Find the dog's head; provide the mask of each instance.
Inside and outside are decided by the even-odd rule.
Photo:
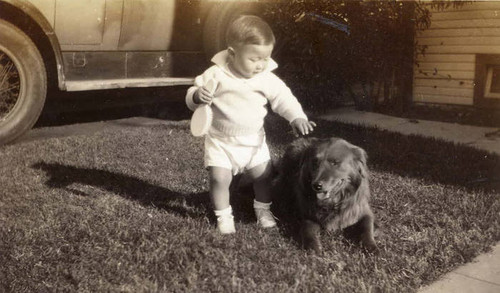
[[[355,193],[361,184],[362,180],[366,179],[368,175],[366,166],[367,156],[364,150],[341,139],[337,138],[326,139],[328,140],[310,139],[305,141],[306,146],[303,151],[300,172],[302,187],[309,196],[314,196],[320,205],[325,205],[336,204],[342,201],[345,197]]]

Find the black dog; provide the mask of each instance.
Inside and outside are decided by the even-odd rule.
[[[322,140],[314,138],[298,139],[289,146],[279,166],[278,184],[283,192],[293,194],[295,206],[298,211],[301,223],[300,232],[302,244],[305,248],[311,248],[318,252],[322,250],[319,235],[321,229],[333,230],[351,227],[363,246],[369,251],[377,251],[377,246],[374,240],[374,216],[369,205],[370,192],[368,180],[367,156],[364,150],[341,139],[335,138]]]

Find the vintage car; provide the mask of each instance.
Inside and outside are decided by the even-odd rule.
[[[67,91],[79,91],[116,88],[183,85],[192,84],[194,76],[200,73],[208,64],[209,57],[224,47],[224,30],[228,23],[240,14],[258,13],[261,9],[255,1],[152,0],[0,0],[0,144],[11,142],[31,128],[37,120],[43,108],[47,93],[52,89]]]

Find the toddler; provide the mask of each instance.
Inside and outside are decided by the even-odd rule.
[[[270,58],[275,42],[275,37],[269,25],[257,16],[242,15],[231,24],[226,33],[227,49],[216,54],[211,61],[215,64],[195,79],[194,85],[188,89],[186,97],[187,106],[194,111],[200,104],[211,104],[213,119],[211,127],[205,137],[204,165],[208,169],[210,181],[209,193],[216,217],[218,231],[223,234],[235,233],[235,227],[230,200],[229,187],[234,175],[245,172],[252,181],[255,195],[254,208],[258,225],[264,228],[276,227],[275,218],[270,210],[272,200],[270,178],[272,165],[263,127],[265,117],[267,113],[266,104],[270,103],[271,109],[290,122],[291,126],[295,132],[305,135],[314,130],[315,123],[308,120],[301,106],[285,83],[272,72],[278,65]],[[217,85],[214,93],[204,86],[211,80]]]

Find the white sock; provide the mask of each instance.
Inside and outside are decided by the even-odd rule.
[[[217,217],[224,216],[231,216],[233,211],[232,212],[232,207],[230,206],[226,208],[221,210],[214,210],[214,212]]]
[[[254,199],[254,203],[253,205],[254,209],[260,209],[269,210],[272,203],[273,202],[266,203],[260,202]]]

